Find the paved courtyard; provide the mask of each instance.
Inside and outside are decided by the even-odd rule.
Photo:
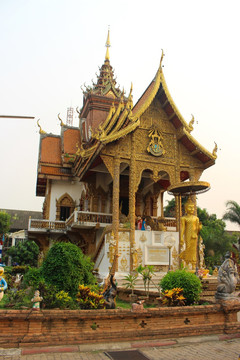
[[[141,352],[151,360],[240,360],[240,338],[222,341],[206,341],[206,340],[198,342],[183,342],[181,345],[181,340],[177,345],[156,347],[143,347],[138,350]],[[107,360],[109,359],[103,350],[99,351],[62,352],[48,352],[41,354],[37,354],[21,355],[21,350],[17,349],[0,349],[0,360],[71,360]],[[45,351],[48,351],[47,347]]]

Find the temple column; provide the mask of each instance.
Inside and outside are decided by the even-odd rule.
[[[158,196],[159,195],[154,195],[153,198],[153,216],[156,217],[157,217],[158,203],[157,204]]]
[[[182,206],[181,195],[175,195],[175,200],[176,218],[176,229],[179,233],[179,249],[178,253],[180,254],[181,250],[180,243],[180,238],[181,224],[182,210]],[[181,260],[179,257],[179,269],[181,265]]]
[[[129,183],[129,207],[130,229],[130,272],[134,271],[133,266],[133,253],[135,245],[135,201],[136,179],[136,162],[135,145],[135,141],[134,134],[132,134],[131,143],[131,157],[130,162]]]
[[[164,195],[164,191],[161,191],[160,194],[161,208],[160,216],[163,217],[164,217],[164,208],[163,203]]]
[[[117,156],[114,158],[113,181],[113,203],[112,201],[113,207],[112,211],[113,215],[113,222],[112,220],[113,227],[114,239],[116,243],[116,254],[118,254],[119,230],[119,200],[120,172],[120,158],[121,157]],[[115,270],[118,271],[118,262],[116,259],[116,266]]]
[[[138,192],[137,191],[135,195],[136,199],[136,207],[135,211],[136,209],[136,214],[137,216],[141,216],[142,215],[141,208],[141,194]]]

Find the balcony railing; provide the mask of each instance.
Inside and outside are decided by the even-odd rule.
[[[65,221],[51,221],[49,220],[29,219],[29,224],[28,229],[29,231],[34,230],[45,230],[66,231],[68,227],[80,227],[85,224],[85,225],[92,226],[96,225],[98,223],[103,226],[105,226],[112,223],[112,214],[101,213],[91,212],[78,211],[74,211],[69,218]]]
[[[44,230],[42,231],[50,230],[58,232],[61,231],[65,231],[69,228],[74,227],[91,227],[97,225],[95,224],[100,224],[100,226],[104,227],[107,225],[112,224],[112,214],[100,213],[95,212],[79,211],[74,211],[69,218],[65,221],[55,221],[35,219],[29,219],[29,224],[28,231],[37,231]],[[170,228],[176,228],[176,218],[163,218],[159,219],[153,218],[155,222],[161,222],[165,227]]]
[[[65,222],[66,221],[51,221],[47,220],[31,219],[30,217],[29,222],[28,230],[38,229],[39,230],[43,229],[48,230],[57,230],[64,231],[66,227]]]
[[[165,227],[169,228],[168,227],[176,228],[177,225],[176,218],[172,218],[168,217],[169,218],[165,217],[167,218],[154,218],[154,221],[160,223],[162,223]]]

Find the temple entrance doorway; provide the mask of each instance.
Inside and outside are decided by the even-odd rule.
[[[120,197],[119,203],[120,207],[121,213],[127,216],[128,216],[129,212],[129,198],[127,197]]]
[[[119,205],[120,213],[125,214],[123,215],[128,216],[129,212],[129,168],[128,164],[124,163],[121,163],[121,167],[120,184],[119,203]]]

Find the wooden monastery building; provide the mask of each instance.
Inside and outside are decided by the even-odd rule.
[[[51,246],[52,241],[69,241],[79,246],[84,253],[91,256],[100,274],[107,274],[117,253],[116,272],[127,273],[139,265],[153,264],[160,271],[167,271],[169,263],[169,248],[171,252],[171,265],[173,269],[178,267],[180,204],[180,196],[176,194],[176,218],[164,218],[163,203],[164,194],[170,187],[181,182],[193,182],[199,180],[204,170],[215,163],[216,149],[211,153],[199,144],[191,134],[194,118],[188,124],[180,114],[167,88],[162,67],[163,54],[154,79],[134,106],[132,100],[132,91],[127,95],[117,87],[109,56],[109,34],[108,34],[106,55],[95,84],[83,91],[83,105],[79,115],[79,127],[68,126],[61,121],[61,135],[46,134],[40,127],[40,139],[36,195],[44,197],[43,219],[30,219],[28,231],[29,237],[35,240],[43,253]],[[140,230],[140,218],[146,222],[146,230]],[[170,240],[171,247],[167,247]]]

